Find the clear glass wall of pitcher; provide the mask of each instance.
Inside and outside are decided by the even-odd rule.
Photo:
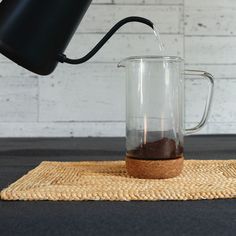
[[[136,177],[147,178],[166,178],[175,176],[181,173],[183,165],[184,135],[196,132],[204,126],[208,117],[212,100],[214,83],[213,78],[209,73],[202,71],[184,71],[184,61],[178,57],[132,57],[124,60],[118,66],[125,67],[126,71],[126,162],[128,173]],[[186,130],[184,126],[185,123],[184,118],[184,82],[186,73],[187,75],[200,76],[206,80],[209,90],[202,118],[197,126]],[[152,166],[159,166],[155,168]]]

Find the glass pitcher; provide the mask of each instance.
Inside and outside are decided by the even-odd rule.
[[[133,176],[140,178],[167,178],[176,176],[180,174],[183,167],[184,135],[191,134],[200,130],[205,124],[209,115],[213,94],[214,81],[212,75],[203,71],[193,70],[184,71],[184,60],[178,57],[154,57],[146,56],[144,57],[131,57],[123,60],[118,66],[126,68],[126,165],[128,173]],[[202,118],[196,127],[185,129],[184,114],[184,80],[185,75],[199,76],[206,80],[209,88],[204,110]]]

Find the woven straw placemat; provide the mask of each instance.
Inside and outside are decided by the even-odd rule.
[[[212,160],[208,161],[200,160],[189,160],[184,162],[184,169],[181,175],[175,178],[162,180],[149,180],[132,178],[127,176],[124,161],[94,162],[44,162],[1,192],[1,199],[6,200],[51,200],[55,201],[60,200],[104,200],[119,201],[142,200],[193,200],[208,199],[231,198],[236,198],[236,161],[232,160],[226,161],[220,161]]]

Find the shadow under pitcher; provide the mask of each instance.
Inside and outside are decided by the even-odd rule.
[[[178,57],[154,57],[147,56],[143,57],[132,57],[125,59],[119,63],[118,67],[124,67],[126,72],[126,167],[129,175],[139,178],[157,179],[162,178],[171,178],[179,175],[183,168],[184,136],[199,131],[205,124],[209,115],[213,96],[214,81],[212,75],[205,71],[193,70],[184,70],[184,60]],[[199,77],[205,79],[208,85],[208,93],[202,118],[196,127],[189,129],[185,129],[184,114],[184,100],[185,89],[184,82],[186,76]]]

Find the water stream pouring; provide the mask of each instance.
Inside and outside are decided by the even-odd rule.
[[[139,22],[145,24],[154,29],[152,22],[142,17],[127,17],[116,24],[102,39],[87,55],[79,59],[72,59],[68,58],[63,54],[77,28],[89,6],[92,0],[72,0],[68,1],[62,0],[49,0],[45,1],[37,0],[3,0],[0,4],[0,52],[7,57],[21,66],[35,73],[42,75],[49,75],[56,67],[58,62],[74,64],[78,64],[83,63],[90,59],[107,41],[117,30],[125,24],[131,22]]]
[[[160,31],[158,27],[156,26],[158,25],[153,25],[153,31],[156,38],[158,42],[160,51],[162,54],[165,50],[165,48],[160,36],[160,32],[159,34]]]

